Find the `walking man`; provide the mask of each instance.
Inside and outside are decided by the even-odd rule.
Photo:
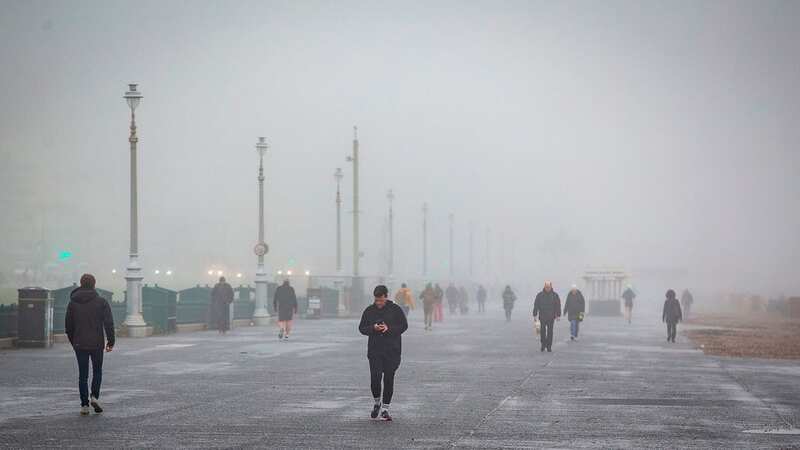
[[[297,313],[298,306],[297,299],[294,288],[290,284],[288,278],[276,290],[274,296],[273,306],[278,315],[279,332],[278,336],[279,340],[288,340],[292,327],[293,315]]]
[[[430,283],[428,283],[423,291],[420,296],[423,302],[424,318],[425,330],[429,332],[432,328],[432,321],[436,304],[436,295],[434,290]]]
[[[503,304],[506,320],[508,323],[511,319],[511,315],[514,305],[517,298],[515,294],[512,290],[508,284],[502,294]]]
[[[459,289],[459,310],[462,315],[466,315],[469,310],[469,296],[467,291],[462,285]]]
[[[388,421],[392,420],[389,410],[393,394],[395,372],[400,365],[402,348],[401,343],[401,336],[408,328],[406,317],[400,307],[388,299],[388,290],[386,286],[379,285],[374,288],[374,303],[364,310],[359,326],[360,333],[369,336],[367,357],[369,361],[371,380],[371,389],[374,400],[374,404],[370,418]]]
[[[694,300],[693,296],[688,289],[685,289],[682,294],[681,298],[681,302],[683,310],[683,316],[688,320],[690,317],[690,313]]]
[[[666,293],[666,298],[663,309],[662,316],[662,321],[667,324],[667,342],[675,343],[677,327],[677,323],[682,320],[682,312],[679,300],[677,300],[675,292],[670,288]]]
[[[579,325],[583,319],[585,311],[585,300],[581,292],[576,285],[573,284],[565,302],[563,315],[566,315],[570,323],[570,339],[574,341],[578,339]]]
[[[399,305],[403,310],[406,316],[408,317],[409,312],[415,308],[415,303],[413,295],[410,289],[408,288],[406,283],[402,283],[401,288],[397,292],[395,296],[395,303]]]
[[[454,315],[458,309],[459,305],[459,291],[457,287],[451,282],[447,288],[445,294],[448,304],[449,310],[451,315]]]
[[[557,293],[553,290],[551,282],[547,281],[542,291],[535,297],[533,313],[535,319],[538,315],[541,325],[540,341],[541,343],[541,351],[552,352],[553,332],[554,321],[560,318],[561,314],[561,308],[560,299]]]
[[[80,286],[71,292],[70,298],[65,317],[65,330],[67,337],[75,352],[78,364],[79,374],[79,390],[81,405],[80,414],[84,416],[90,414],[89,405],[93,408],[96,414],[102,413],[103,409],[99,403],[104,352],[111,352],[115,344],[115,333],[112,313],[107,300],[99,296],[95,288],[96,279],[91,274],[84,274],[80,280]],[[91,397],[88,386],[88,374],[90,359],[92,367]]]
[[[478,313],[485,313],[485,303],[487,298],[487,294],[486,289],[480,284],[477,292],[476,297],[478,304]]]
[[[624,300],[624,313],[625,319],[630,325],[632,316],[633,300],[635,299],[636,295],[631,286],[632,285],[628,285],[622,295],[622,297]]]
[[[230,305],[234,299],[234,292],[230,284],[227,283],[225,277],[220,277],[218,283],[213,287],[211,295],[212,303],[212,312],[213,322],[217,327],[218,333],[224,335],[230,328]]]

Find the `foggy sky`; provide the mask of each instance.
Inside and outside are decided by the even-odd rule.
[[[344,212],[352,211],[351,167],[344,159],[350,153],[353,125],[358,125],[362,157],[362,273],[385,272],[386,190],[395,189],[396,269],[401,278],[421,276],[421,204],[431,205],[430,264],[432,275],[447,276],[447,215],[456,214],[456,274],[467,276],[469,222],[475,222],[475,278],[486,278],[485,227],[491,227],[491,278],[534,283],[553,278],[558,286],[574,282],[587,266],[617,266],[632,271],[686,270],[687,276],[664,285],[798,294],[800,258],[800,158],[798,151],[800,104],[800,3],[787,1],[553,2],[395,2],[3,1],[0,19],[0,84],[5,92],[0,106],[0,207],[0,270],[12,270],[42,231],[51,250],[69,248],[97,274],[125,268],[128,243],[128,109],[122,97],[129,82],[138,82],[145,98],[137,111],[140,157],[140,251],[146,272],[169,267],[182,275],[183,286],[206,281],[205,269],[215,263],[253,278],[257,230],[256,137],[268,138],[266,202],[269,271],[285,268],[293,258],[296,269],[333,274],[335,247],[335,167],[343,167]],[[351,218],[344,214],[344,269],[351,270]]]

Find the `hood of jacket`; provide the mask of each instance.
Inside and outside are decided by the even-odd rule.
[[[99,295],[96,290],[92,288],[87,288],[79,287],[71,292],[70,297],[71,301],[81,304],[85,304],[99,297]]]

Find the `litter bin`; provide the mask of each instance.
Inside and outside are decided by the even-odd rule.
[[[307,318],[313,319],[317,319],[321,318],[321,314],[322,310],[321,305],[321,299],[318,297],[310,297],[308,300],[307,314]]]
[[[16,344],[19,347],[50,347],[52,343],[53,313],[53,302],[48,289],[34,287],[18,289],[18,336]]]

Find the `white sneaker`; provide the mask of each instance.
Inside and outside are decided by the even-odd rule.
[[[90,404],[93,408],[95,413],[99,414],[103,412],[103,409],[99,403],[98,399],[92,396],[91,398],[90,396]]]
[[[81,406],[80,411],[80,415],[83,416],[87,416],[91,413],[90,412],[89,406]]]

